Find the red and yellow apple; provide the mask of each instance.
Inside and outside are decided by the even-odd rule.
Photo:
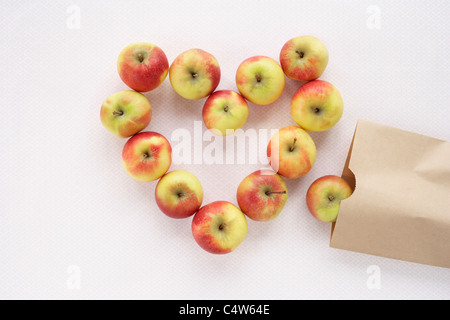
[[[122,160],[125,171],[133,178],[139,181],[146,182],[157,180],[165,174],[171,165],[172,148],[169,142],[165,137],[158,133],[154,132],[141,132],[130,138],[126,143],[123,149],[122,156]]]
[[[163,50],[154,44],[141,42],[143,43],[134,43],[127,46],[120,52],[117,63],[118,72],[123,82],[132,89],[136,91],[143,92],[151,91],[159,86],[164,81],[167,76],[169,68],[168,60]]]
[[[219,84],[221,76],[221,72],[219,64],[217,60],[212,54],[200,49],[190,49],[177,56],[170,66],[169,71],[169,79],[174,90],[181,96],[187,99],[194,100],[201,99],[211,94]]]
[[[296,92],[291,101],[291,114],[295,122],[300,126],[306,130],[313,131],[324,131],[333,127],[340,119],[343,113],[343,100],[337,88],[329,82],[321,80],[316,80],[303,84]]]
[[[298,178],[308,173],[314,165],[316,158],[316,146],[311,136],[304,130],[296,126],[289,126],[279,129],[271,139],[267,148],[267,154],[271,167],[279,174],[287,178]]]
[[[224,254],[229,253],[236,249],[243,241],[247,233],[248,227],[246,219],[244,214],[241,210],[231,203],[226,201],[215,201],[201,208],[195,215],[192,222],[192,232],[195,240],[199,246],[208,252],[215,254]]]
[[[352,195],[353,191],[349,184],[343,178],[332,175],[327,175],[315,180],[307,191],[306,199],[308,208],[311,214],[320,221],[327,222],[335,222],[337,218],[339,211],[341,200],[346,199]]]
[[[236,73],[236,84],[239,91],[244,98],[253,103],[260,105],[266,105],[272,103],[280,97],[285,87],[285,76],[281,67],[274,59],[264,56],[254,56],[243,61],[239,66]]]
[[[203,191],[201,183],[194,174],[183,170],[175,170],[166,174],[159,180],[155,190],[155,197],[157,205],[163,213],[172,218],[179,219],[190,217],[200,208],[203,200]]]
[[[118,137],[125,138],[132,136],[145,128],[150,123],[152,115],[152,109],[150,103],[144,95],[135,91],[125,90],[112,94],[103,102],[100,113],[101,121],[105,128]]]
[[[280,62],[285,75],[292,79],[302,81],[308,81],[317,79],[322,75],[328,63],[329,57],[328,50],[321,40],[311,36],[299,36],[291,39],[285,43],[280,52]]]
[[[270,170],[258,170],[249,175],[239,184],[237,192],[237,198],[238,204],[243,213],[253,220],[260,221],[267,221],[275,219],[281,212],[286,202],[288,195],[287,187],[282,177]]]
[[[202,113],[203,120],[207,128],[211,130],[215,134],[224,136],[228,134],[231,134],[236,130],[242,127],[246,122],[248,117],[249,111],[248,105],[244,98],[237,92],[230,90],[219,90],[221,91],[216,91],[209,96],[204,105]]]

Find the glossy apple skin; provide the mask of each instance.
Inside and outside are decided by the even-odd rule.
[[[171,160],[172,150],[169,142],[165,137],[158,133],[154,132],[142,132],[135,135],[128,140],[123,149],[122,156],[122,160],[125,171],[133,178],[139,181],[146,182],[157,180],[165,174],[171,165]]]
[[[224,136],[228,134],[232,134],[234,131],[243,127],[247,120],[249,112],[248,104],[240,94],[231,90],[219,90],[221,91],[216,91],[209,96],[204,105],[202,115],[205,126],[215,134]]]
[[[307,191],[306,199],[308,208],[313,217],[324,222],[335,222],[338,216],[341,200],[346,199],[352,195],[353,191],[348,183],[343,178],[332,175],[327,175],[315,180]]]
[[[181,96],[187,99],[194,100],[201,99],[211,94],[219,84],[221,76],[221,72],[219,64],[217,60],[212,54],[200,49],[190,49],[177,56],[170,66],[169,71],[169,79],[174,90]]]
[[[299,36],[291,39],[285,43],[280,52],[280,63],[285,74],[292,79],[302,81],[308,81],[317,79],[322,75],[329,61],[329,55],[326,47],[321,40],[311,36]]]
[[[118,72],[120,77],[125,84],[135,91],[144,92],[150,91],[155,89],[164,81],[167,76],[169,68],[168,60],[162,49],[154,44],[141,42],[142,43],[134,43],[127,46],[120,52],[117,63]]]
[[[155,198],[158,206],[163,213],[172,218],[181,219],[192,216],[201,206],[203,199],[203,189],[201,183],[194,174],[183,170],[175,170],[166,174],[159,180],[155,190]]]
[[[247,234],[248,226],[244,213],[237,207],[231,203],[226,201],[215,201],[201,208],[195,215],[192,222],[192,232],[195,240],[199,246],[209,253],[218,254],[224,254],[229,253],[236,249],[242,242]]]
[[[280,129],[271,139],[267,148],[267,155],[269,159],[269,162],[275,172],[287,178],[293,179],[301,177],[305,175],[310,171],[314,164],[316,159],[316,147],[314,142],[310,135],[304,130],[296,126],[289,126]]]
[[[319,80],[314,80],[303,85],[298,89],[292,98],[291,103],[291,114],[295,122],[300,126],[306,130],[313,131],[325,131],[331,129],[342,117],[344,105],[342,97],[336,87],[327,81]]]
[[[287,187],[282,177],[272,171],[266,170],[258,170],[249,175],[239,184],[237,192],[237,199],[239,206],[244,214],[251,219],[257,221],[269,221],[275,219],[281,212],[287,200],[288,196]]]
[[[244,98],[253,103],[259,105],[265,105],[275,102],[281,95],[285,86],[285,76],[281,67],[274,59],[264,56],[254,56],[243,61],[239,66],[236,73],[236,84],[239,91]]]
[[[103,102],[100,113],[100,119],[105,128],[119,138],[126,138],[131,136],[146,128],[149,123],[150,123],[152,115],[152,109],[150,104],[146,97],[140,93],[129,90],[125,90],[112,94]]]

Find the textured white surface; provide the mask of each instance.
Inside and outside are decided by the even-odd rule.
[[[307,188],[318,176],[341,173],[357,119],[362,118],[450,141],[449,113],[450,103],[450,3],[446,1],[270,1],[266,0],[232,1],[3,1],[0,5],[1,138],[0,143],[0,298],[62,298],[259,299],[348,298],[352,299],[421,298],[450,299],[450,270],[328,248],[330,226],[316,221],[307,211],[304,198]],[[291,37],[309,34],[321,38],[328,48],[331,60],[321,79],[330,81],[341,91],[345,104],[344,116],[337,126],[327,132],[312,134],[318,149],[318,159],[312,171],[303,179],[287,180],[290,196],[281,216],[269,223],[249,222],[249,232],[243,243],[233,254],[214,256],[202,251],[195,242],[190,231],[191,219],[173,220],[163,215],[154,202],[155,183],[137,183],[127,176],[121,165],[121,151],[125,141],[114,137],[102,127],[99,118],[100,105],[108,95],[126,88],[116,72],[117,54],[129,43],[143,41],[155,43],[165,51],[170,62],[182,51],[197,47],[214,54],[221,65],[222,77],[218,89],[235,89],[234,74],[240,62],[253,55],[266,55],[277,60],[282,45]],[[159,132],[169,138],[174,130],[183,127],[193,132],[194,120],[200,120],[203,101],[187,101],[176,95],[167,79],[159,88],[147,94],[153,108],[153,120],[147,129]],[[241,180],[260,165],[191,165],[179,164],[170,169],[186,169],[197,175],[205,190],[204,204],[220,199],[236,203],[235,192]],[[250,114],[245,129],[275,129],[294,124],[289,111],[290,100],[300,83],[287,79],[284,95],[272,105],[262,107],[250,104]],[[379,289],[371,290],[372,270],[377,265],[381,278]]]

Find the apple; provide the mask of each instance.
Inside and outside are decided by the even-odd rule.
[[[144,95],[135,91],[125,90],[112,94],[103,102],[100,113],[101,121],[105,128],[115,135],[120,138],[127,138],[137,133],[145,128],[150,122],[152,115],[152,109],[150,103]]]
[[[172,151],[170,143],[165,137],[158,133],[154,132],[142,132],[135,135],[128,140],[124,146],[122,154],[122,161],[126,172],[133,178],[139,181],[146,182],[157,180],[165,174],[171,165],[171,159]]]
[[[169,67],[168,59],[162,49],[155,45],[150,43],[134,43],[127,46],[120,52],[117,63],[118,72],[123,82],[132,89],[136,91],[143,92],[151,91],[156,88],[164,81],[167,76]]]
[[[304,130],[296,126],[289,126],[279,129],[271,139],[267,148],[267,155],[271,166],[277,173],[287,178],[297,178],[303,176],[308,173],[313,166],[316,159],[316,147],[314,142],[310,135]]]
[[[239,184],[237,192],[237,198],[238,204],[243,213],[253,220],[260,221],[267,221],[275,219],[281,212],[286,202],[288,195],[287,187],[282,177],[272,171],[266,170],[258,170],[249,175]]]
[[[159,180],[155,190],[155,197],[157,205],[163,213],[172,218],[178,219],[190,217],[200,208],[203,200],[203,191],[201,183],[194,174],[183,170],[175,170],[166,174]]]
[[[329,58],[328,50],[322,41],[312,36],[299,36],[291,39],[285,43],[280,52],[280,62],[283,70],[287,77],[295,80],[304,81],[314,80],[320,77],[326,68]]]
[[[254,56],[243,61],[239,66],[236,73],[236,81],[237,87],[242,96],[249,101],[258,105],[266,105],[272,103],[280,97],[285,87],[285,76],[281,67],[274,59],[264,56]]]
[[[211,130],[215,134],[224,136],[232,133],[243,126],[246,122],[248,117],[249,111],[248,105],[244,98],[237,92],[230,90],[219,90],[221,91],[216,91],[209,96],[204,105],[202,113],[203,120],[207,128]]]
[[[179,95],[187,99],[194,100],[201,99],[211,94],[216,88],[220,82],[221,72],[219,64],[217,60],[212,54],[200,49],[190,49],[177,56],[170,66],[169,71],[169,78],[172,86]]]
[[[243,241],[247,233],[248,227],[246,219],[244,214],[241,210],[231,203],[226,201],[216,201],[202,207],[195,215],[192,221],[192,232],[195,240],[199,246],[208,252],[215,254],[224,254],[229,253],[236,249]]]
[[[304,129],[311,131],[324,131],[333,127],[340,119],[343,113],[343,100],[337,88],[329,82],[321,80],[315,80],[304,84],[299,88],[293,96],[291,102],[291,114],[295,122]]]
[[[311,185],[307,192],[306,199],[308,208],[311,214],[320,221],[327,222],[335,222],[337,218],[340,206],[341,200],[346,199],[352,195],[353,191],[349,184],[343,178],[332,175],[327,175],[315,180]]]

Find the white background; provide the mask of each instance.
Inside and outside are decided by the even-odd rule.
[[[2,1],[0,5],[1,138],[0,144],[0,298],[47,298],[80,299],[88,298],[201,299],[399,299],[413,298],[450,299],[450,270],[328,248],[331,225],[321,223],[310,216],[305,205],[305,191],[315,179],[323,175],[341,173],[357,119],[362,118],[450,141],[449,113],[450,103],[450,1],[271,1],[267,0],[227,1]],[[313,169],[303,179],[287,180],[289,199],[281,215],[269,224],[250,221],[246,240],[231,254],[219,256],[208,254],[195,243],[190,230],[191,219],[173,220],[162,214],[156,206],[153,193],[156,183],[139,183],[127,176],[121,165],[121,150],[126,140],[118,139],[103,128],[99,119],[100,105],[111,94],[127,88],[117,75],[116,62],[120,50],[130,43],[144,41],[157,44],[164,50],[171,63],[179,53],[191,48],[201,48],[215,55],[222,69],[222,78],[218,88],[236,90],[234,76],[240,61],[255,55],[265,55],[278,60],[280,49],[287,40],[298,35],[313,35],[325,42],[330,54],[329,64],[321,79],[331,81],[340,91],[346,104],[342,120],[331,131],[312,134],[318,148],[318,159]],[[176,95],[167,79],[158,89],[146,94],[153,108],[153,118],[148,128],[169,137],[177,127],[193,131],[194,120],[200,121],[204,100],[188,101]],[[261,165],[183,165],[170,167],[189,170],[198,177],[204,188],[204,204],[217,200],[225,200],[236,204],[236,189],[241,180]],[[294,124],[290,114],[290,99],[301,83],[288,79],[283,96],[273,104],[263,107],[250,104],[250,117],[244,129],[275,129]],[[375,269],[380,272],[380,288],[373,290],[368,284]],[[72,14],[79,10],[79,25]]]

